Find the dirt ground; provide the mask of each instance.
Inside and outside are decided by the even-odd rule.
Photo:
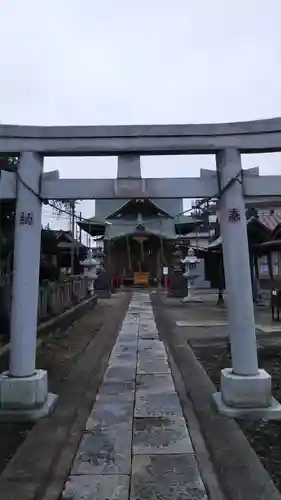
[[[120,292],[109,299],[100,299],[97,305],[90,311],[64,331],[59,330],[49,335],[39,349],[37,356],[37,368],[48,369],[49,391],[60,395],[64,383],[79,358],[101,328],[120,308]],[[25,439],[32,428],[32,424],[28,423],[0,423],[0,472],[4,469],[8,462]],[[0,358],[1,371],[8,368],[8,355]]]

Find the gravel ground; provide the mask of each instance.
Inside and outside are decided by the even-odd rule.
[[[253,421],[247,421],[237,420],[238,424],[244,433],[263,464],[271,476],[277,487],[281,492],[281,422]],[[223,347],[204,347],[200,348],[194,348],[196,355],[205,368],[216,387],[219,389],[220,375],[221,368],[231,366],[231,361],[226,349]],[[265,346],[259,348],[259,354],[260,366],[269,372],[272,376],[273,394],[275,398],[281,402],[281,353],[276,345],[269,346]]]

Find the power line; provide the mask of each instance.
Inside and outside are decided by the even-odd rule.
[[[21,184],[40,200],[44,205],[47,205],[59,212],[65,214],[69,216],[72,216],[72,212],[68,211],[67,210],[57,206],[49,201],[42,198],[40,194],[36,193],[36,191],[32,188],[23,180],[18,171],[18,170],[15,171],[17,178]],[[88,223],[88,219],[76,214],[74,214],[74,217],[82,221],[87,221]]]

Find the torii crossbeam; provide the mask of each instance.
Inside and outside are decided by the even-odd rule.
[[[150,198],[154,199],[183,198],[193,199],[215,197],[218,192],[218,185],[216,172],[208,171],[209,175],[204,175],[206,171],[203,171],[201,177],[189,178],[144,178],[138,179],[134,178],[114,179],[52,179],[51,172],[42,176],[42,181],[38,193],[43,201],[47,200],[102,199]],[[243,170],[243,176],[244,198],[246,202],[252,202],[268,203],[268,200],[281,203],[281,176],[270,175],[266,176],[253,175],[251,171]],[[16,198],[16,174],[8,172],[3,172],[0,178],[0,199],[9,199]]]

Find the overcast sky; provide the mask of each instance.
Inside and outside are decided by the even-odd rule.
[[[281,0],[28,0],[0,0],[1,45],[0,56],[0,123],[35,125],[53,125],[187,123],[238,121],[281,116],[281,32],[280,28]],[[213,157],[186,157],[142,158],[142,174],[146,177],[196,176],[201,168],[214,167]],[[116,158],[65,158],[46,160],[45,170],[59,169],[61,177],[112,177],[116,175]],[[248,157],[244,161],[244,168],[259,165],[262,173],[280,173],[281,158],[279,154]],[[93,202],[84,202],[81,206],[85,217],[93,214]],[[55,221],[56,226],[64,224]]]

